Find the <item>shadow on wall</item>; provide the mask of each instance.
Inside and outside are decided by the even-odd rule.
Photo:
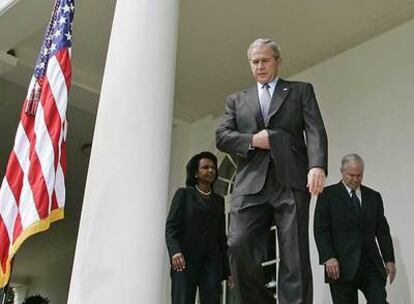
[[[407,304],[411,304],[412,302],[410,291],[410,285],[409,287],[408,277],[405,264],[401,255],[401,245],[397,237],[393,237],[393,244],[395,253],[397,273],[395,280],[392,285],[387,284],[388,301],[391,303]]]

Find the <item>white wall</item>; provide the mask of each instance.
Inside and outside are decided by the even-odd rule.
[[[310,81],[315,86],[329,137],[329,169],[328,184],[335,183],[340,180],[339,165],[341,157],[347,153],[358,152],[366,161],[365,184],[378,190],[382,193],[385,204],[385,211],[390,225],[395,247],[397,264],[397,277],[393,285],[387,287],[390,303],[409,304],[414,296],[414,260],[414,243],[411,233],[414,227],[412,216],[414,209],[409,192],[413,179],[411,175],[414,171],[414,166],[411,160],[414,153],[414,121],[411,116],[414,111],[413,95],[414,69],[414,20],[379,36],[295,76],[291,79]],[[187,159],[196,152],[207,149],[214,151],[214,131],[219,119],[208,116],[193,124],[185,124],[173,131],[174,137],[172,153],[174,170],[170,185],[174,187],[184,182],[184,166]],[[323,282],[323,270],[318,264],[315,245],[311,236],[311,249],[314,277],[314,303],[319,304],[331,303],[328,288]],[[313,211],[315,203],[314,199],[311,206]]]

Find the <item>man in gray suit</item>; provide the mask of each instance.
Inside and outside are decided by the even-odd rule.
[[[276,222],[280,257],[278,285],[278,299],[280,304],[312,303],[312,278],[309,255],[308,232],[309,204],[310,194],[318,195],[325,185],[327,162],[327,137],[312,85],[308,83],[288,81],[279,78],[278,73],[281,62],[280,49],[273,40],[260,38],[254,41],[249,47],[247,53],[252,73],[256,83],[249,89],[232,94],[226,98],[223,120],[216,131],[216,142],[218,149],[237,158],[237,171],[232,198],[229,235],[229,251],[231,270],[240,304],[265,304],[276,303],[272,293],[265,288],[265,280],[261,264],[265,260],[267,242],[272,222]]]

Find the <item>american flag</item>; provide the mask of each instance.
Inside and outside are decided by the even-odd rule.
[[[48,229],[51,223],[64,217],[65,191],[66,153],[65,143],[67,126],[66,113],[68,94],[71,81],[71,57],[72,23],[74,15],[74,0],[56,0],[52,14],[37,61],[21,114],[13,149],[8,160],[5,176],[0,187],[0,287],[5,286],[9,280],[12,259],[18,249],[29,236]]]

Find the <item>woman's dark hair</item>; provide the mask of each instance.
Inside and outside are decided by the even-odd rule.
[[[25,304],[47,304],[49,303],[49,299],[46,298],[41,296],[42,295],[36,295],[32,296],[26,297],[24,302],[22,303]]]
[[[216,168],[216,180],[217,178],[217,160],[216,156],[212,153],[207,151],[204,151],[193,156],[189,161],[186,166],[186,185],[189,186],[194,186],[197,184],[197,180],[196,175],[198,171],[199,163],[201,159],[210,159],[214,164]]]

